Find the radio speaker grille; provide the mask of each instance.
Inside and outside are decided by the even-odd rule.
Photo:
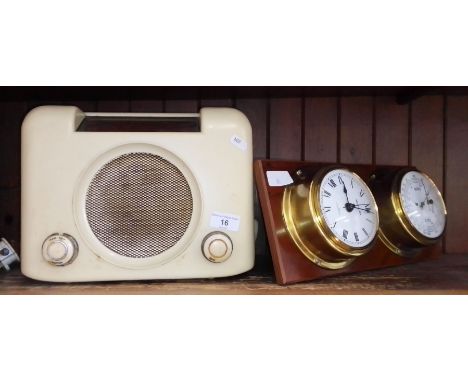
[[[86,194],[86,216],[91,229],[100,242],[117,254],[132,258],[145,258],[159,255],[172,247],[179,241],[186,231],[191,220],[193,209],[193,200],[191,190],[186,178],[176,166],[160,156],[148,153],[137,152],[125,154],[115,158],[103,166],[96,174],[92,180]]]

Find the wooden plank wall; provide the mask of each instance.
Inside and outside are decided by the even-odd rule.
[[[175,99],[169,94],[155,95],[154,99],[137,99],[129,93],[127,99],[111,100],[38,102],[33,100],[9,102],[0,102],[0,188],[0,233],[19,246],[20,182],[20,123],[29,109],[42,103],[75,104],[86,111],[179,112],[196,112],[202,106],[230,106],[239,108],[248,116],[253,128],[254,154],[255,158],[290,159],[347,163],[412,164],[431,175],[444,194],[449,213],[445,250],[451,253],[468,253],[468,236],[465,232],[468,213],[468,177],[465,170],[468,162],[468,96],[451,96],[435,95],[420,97],[405,105],[398,105],[393,96],[302,97],[295,95],[279,98],[272,94],[260,98],[257,93],[252,97],[218,97],[216,93],[206,93],[188,90],[186,99]]]

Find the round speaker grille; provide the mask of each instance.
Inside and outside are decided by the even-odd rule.
[[[92,180],[86,194],[86,216],[91,229],[100,242],[117,254],[132,258],[145,258],[158,255],[169,249],[179,241],[186,231],[191,220],[193,208],[193,200],[191,190],[186,178],[176,166],[160,156],[148,153],[137,152],[125,154],[115,158],[103,166],[96,174]]]

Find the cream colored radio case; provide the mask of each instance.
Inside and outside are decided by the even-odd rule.
[[[43,106],[32,110],[25,118],[22,128],[21,268],[24,275],[38,280],[67,282],[82,281],[193,278],[208,278],[234,275],[252,269],[254,262],[252,151],[251,127],[246,117],[237,110],[229,108],[204,108],[197,114],[85,113],[73,106]],[[86,118],[123,120],[128,119],[198,119],[200,129],[196,132],[79,131],[78,127]]]

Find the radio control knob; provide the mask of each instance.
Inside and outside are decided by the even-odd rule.
[[[213,232],[204,237],[202,244],[202,250],[203,254],[209,261],[218,263],[226,261],[231,255],[233,250],[233,245],[231,239],[225,234],[221,232]]]
[[[43,244],[42,249],[42,255],[46,261],[53,265],[60,266],[66,265],[71,263],[75,258],[78,252],[78,245],[75,239],[71,236],[67,234],[60,234],[56,233],[51,235],[47,237]]]

